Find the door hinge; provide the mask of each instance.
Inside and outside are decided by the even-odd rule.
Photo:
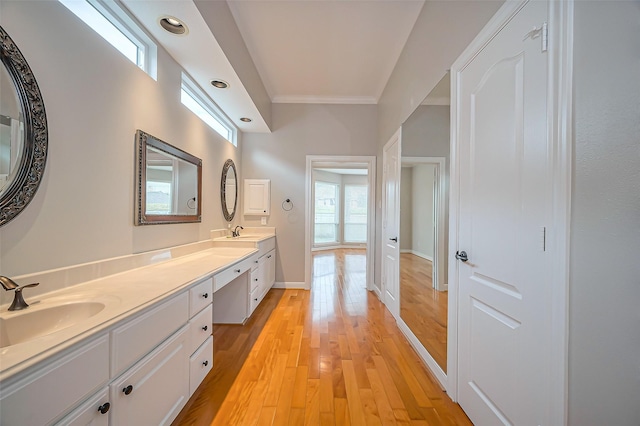
[[[542,52],[546,52],[548,49],[548,26],[547,22],[544,22],[542,26]]]
[[[541,233],[541,248],[544,253],[546,250],[546,227],[542,226],[540,229]]]

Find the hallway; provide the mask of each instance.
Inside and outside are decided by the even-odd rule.
[[[246,326],[214,326],[214,368],[194,396],[193,400],[175,421],[174,425],[300,425],[307,424],[340,425],[396,424],[411,425],[465,425],[470,423],[458,405],[453,403],[432,378],[397,327],[393,318],[374,294],[366,291],[364,280],[364,250],[342,249],[315,253],[312,291],[272,289]]]

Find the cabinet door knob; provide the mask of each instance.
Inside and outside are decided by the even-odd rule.
[[[208,326],[206,325],[202,327],[203,332],[204,331],[207,331],[208,330]]]
[[[98,407],[98,411],[102,414],[105,414],[109,411],[110,407],[110,403],[109,402],[105,402],[105,403]]]
[[[235,271],[236,273],[240,273],[241,271],[241,269],[236,269]]]
[[[257,282],[258,280],[258,278],[256,278],[253,280]]]
[[[208,298],[208,293],[205,293],[201,296],[206,299]]]
[[[268,255],[267,258],[271,258],[272,256],[273,255]]]
[[[208,366],[208,362],[209,364],[208,360],[205,360],[202,364],[204,365],[202,366],[206,366],[204,367]]]
[[[254,301],[257,301],[258,299],[259,298],[254,298]]]
[[[255,260],[256,265],[258,263],[260,262],[257,260]]]
[[[133,386],[131,385],[129,385],[122,389],[125,395],[130,395],[133,390]]]

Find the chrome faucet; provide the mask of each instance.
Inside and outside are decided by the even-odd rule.
[[[244,228],[241,226],[239,225],[235,227],[235,228],[232,232],[232,237],[239,237],[240,235],[240,233],[238,229],[239,228],[243,230]]]
[[[34,283],[26,285],[21,287],[11,279],[5,276],[0,276],[0,283],[6,291],[14,290],[14,299],[12,303],[8,309],[10,311],[21,310],[26,308],[29,306],[24,299],[22,294],[22,290],[26,288],[34,287],[39,285],[39,283]]]

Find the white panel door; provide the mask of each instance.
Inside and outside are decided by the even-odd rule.
[[[473,422],[479,425],[549,425],[551,315],[549,259],[544,250],[545,226],[549,216],[551,186],[547,131],[547,53],[542,51],[541,33],[531,30],[547,21],[547,1],[532,1],[525,5],[459,74],[459,240],[456,249],[467,253],[468,261],[458,260],[459,298],[458,396],[460,404]]]
[[[399,319],[399,197],[400,173],[400,145],[401,131],[399,130],[383,148],[383,186],[384,190],[383,221],[383,248],[382,252],[383,258],[382,268],[383,290],[384,303],[395,317]]]

